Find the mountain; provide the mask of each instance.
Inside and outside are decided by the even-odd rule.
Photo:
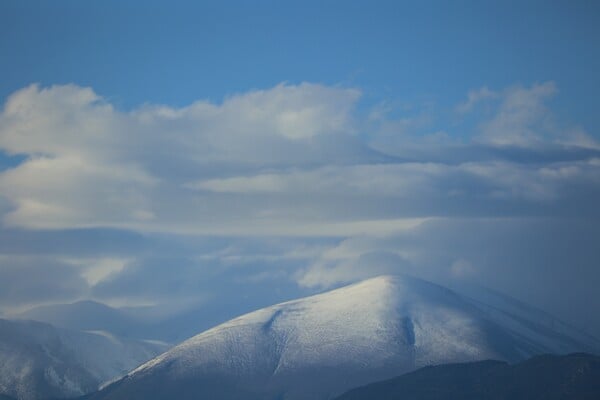
[[[548,355],[534,357],[527,361],[514,365],[498,361],[487,361],[426,367],[405,375],[352,390],[335,400],[369,400],[373,399],[384,400],[446,400],[451,399],[472,400],[484,400],[488,399],[501,400],[556,400],[563,399],[594,400],[600,398],[600,357],[586,354],[572,354],[564,356]]]
[[[226,300],[209,308],[201,306],[175,312],[171,311],[157,310],[153,307],[132,307],[114,308],[99,302],[87,300],[73,303],[39,306],[18,314],[10,316],[13,318],[33,320],[48,323],[58,327],[76,330],[92,331],[105,331],[124,338],[145,340],[149,339],[163,341],[169,343],[178,343],[193,336],[202,331],[225,321],[239,314],[232,311],[236,309],[248,309],[249,304],[233,304],[233,299],[228,304]]]
[[[516,362],[540,353],[565,353],[592,348],[596,343],[586,343],[520,317],[511,319],[511,314],[493,315],[474,301],[440,286],[407,276],[383,276],[314,296],[284,303],[249,313],[195,336],[131,372],[125,377],[91,396],[95,400],[144,399],[270,399],[329,399],[354,387],[399,375],[428,365],[494,359]]]
[[[16,316],[20,319],[26,319],[44,322],[60,327],[76,330],[96,330],[109,332],[121,337],[139,338],[147,331],[143,323],[130,315],[117,309],[108,306],[104,304],[93,301],[80,301],[75,303],[65,304],[60,304],[36,307]],[[143,339],[155,338],[153,337],[148,337]]]
[[[107,333],[97,332],[82,332],[57,328],[49,324],[33,321],[0,319],[0,395],[14,397],[20,400],[31,400],[77,396],[97,390],[100,384],[118,378],[128,371],[167,349],[163,344],[121,339]]]

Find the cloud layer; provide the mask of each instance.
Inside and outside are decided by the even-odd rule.
[[[469,97],[467,110],[491,97],[498,100],[497,109],[467,144],[430,141],[412,135],[405,146],[374,149],[369,143],[378,139],[377,126],[367,124],[356,112],[359,90],[309,84],[277,86],[271,89],[232,96],[217,104],[202,100],[181,109],[148,105],[126,112],[119,111],[88,88],[69,85],[43,88],[33,85],[10,96],[0,117],[0,148],[7,153],[25,156],[25,162],[0,174],[0,193],[13,208],[2,217],[8,226],[51,229],[103,227],[153,231],[217,234],[282,234],[314,235],[333,231],[326,226],[377,220],[477,213],[485,215],[547,206],[552,214],[564,211],[564,201],[579,210],[579,198],[570,198],[569,192],[597,188],[600,159],[596,143],[586,134],[557,129],[543,102],[556,91],[554,84],[548,83],[527,88],[513,88],[501,94]],[[533,152],[543,153],[591,152],[579,158],[528,164],[509,159],[512,151]],[[424,155],[407,161],[405,147],[452,154],[455,146],[463,153],[453,163]],[[477,146],[498,151],[483,159]],[[373,129],[373,134],[365,134],[362,129]]]
[[[2,221],[0,248],[0,282],[12,282],[0,300],[4,309],[37,303],[91,297],[116,304],[200,303],[219,297],[219,292],[244,287],[244,296],[256,296],[275,281],[282,289],[280,297],[311,292],[385,272],[405,272],[439,281],[470,281],[491,286],[566,315],[567,309],[550,299],[556,283],[571,279],[575,303],[600,302],[590,290],[600,282],[597,249],[600,194],[600,145],[578,125],[563,121],[554,114],[549,100],[559,92],[553,82],[499,89],[474,89],[449,112],[436,115],[430,108],[417,117],[398,115],[385,106],[370,108],[361,103],[361,90],[312,84],[285,85],[233,95],[218,103],[202,100],[181,108],[148,104],[124,112],[90,89],[72,85],[46,87],[29,86],[9,96],[0,115],[0,152],[17,157],[16,165],[0,170],[0,210]],[[589,323],[600,330],[600,320]]]

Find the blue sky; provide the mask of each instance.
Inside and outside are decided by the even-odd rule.
[[[0,7],[0,97],[4,105],[0,121],[0,308],[7,312],[41,304],[90,298],[116,305],[151,305],[176,311],[199,306],[209,310],[227,297],[232,314],[382,273],[405,272],[446,284],[467,282],[489,286],[554,313],[576,325],[600,333],[600,321],[585,305],[600,305],[596,289],[600,281],[599,260],[600,142],[596,100],[600,85],[600,8],[594,1],[418,2],[156,2],[4,1]],[[568,303],[555,296],[557,290],[569,294]]]
[[[401,101],[431,100],[446,105],[459,101],[468,89],[486,86],[497,89],[518,83],[555,81],[562,92],[556,103],[574,120],[596,130],[593,103],[599,83],[600,51],[594,44],[600,32],[597,22],[598,5],[591,1],[556,2],[536,1],[432,1],[414,2],[380,1],[370,5],[359,1],[291,2],[267,1],[184,2],[139,2],[7,1],[2,6],[0,43],[3,59],[0,93],[3,97],[33,82],[44,84],[73,83],[91,87],[121,107],[128,108],[147,102],[183,106],[201,97],[216,101],[233,93],[273,86],[281,82],[299,83],[305,81],[334,85],[339,84],[357,86],[366,92],[366,102],[392,98]]]

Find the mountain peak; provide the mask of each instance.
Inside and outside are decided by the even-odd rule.
[[[130,373],[127,377],[96,394],[98,399],[212,398],[280,399],[325,399],[358,385],[398,375],[427,365],[493,359],[517,361],[538,353],[582,350],[575,341],[523,320],[506,318],[496,319],[471,301],[444,287],[405,275],[384,275],[320,294],[271,306],[236,318],[193,337]]]

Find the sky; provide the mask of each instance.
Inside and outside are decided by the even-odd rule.
[[[600,207],[600,121],[597,110],[600,87],[600,7],[595,1],[375,1],[224,1],[220,2],[10,1],[0,3],[0,311],[9,314],[38,305],[92,299],[117,307],[145,306],[172,313],[199,308],[210,312],[227,303],[227,316],[386,273],[405,273],[450,286],[473,284],[500,291],[549,312],[587,332],[600,336]]]

